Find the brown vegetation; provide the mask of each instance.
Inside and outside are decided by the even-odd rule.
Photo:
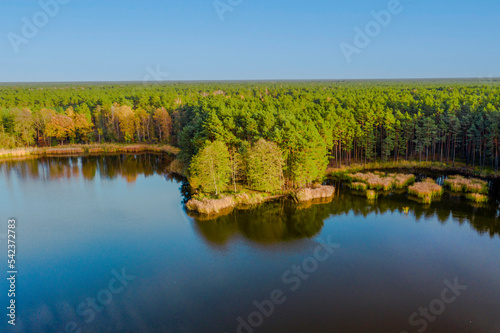
[[[394,186],[399,189],[404,188],[410,185],[415,182],[415,176],[412,174],[392,174],[390,175],[394,180]]]
[[[296,197],[299,202],[304,202],[309,201],[315,199],[325,198],[329,198],[333,196],[334,194],[335,188],[332,186],[320,186],[316,188],[305,188],[300,190],[296,192]]]
[[[488,194],[488,182],[478,179],[473,179],[475,178],[469,179],[465,178],[459,175],[454,176],[449,176],[444,182],[445,186],[446,186],[455,192],[466,192],[484,194]]]
[[[248,193],[244,192],[233,195],[229,195],[218,199],[210,198],[194,198],[188,201],[186,205],[187,209],[205,215],[218,215],[227,214],[231,212],[233,208],[237,207],[242,208],[263,203],[263,202],[289,196],[289,194],[284,194],[272,196],[265,196],[265,194],[257,192]],[[331,198],[333,197],[335,188],[332,186],[321,186],[314,188],[308,188],[302,189],[294,193],[294,197],[301,206],[301,208],[308,203],[326,203],[331,202]]]
[[[484,203],[488,201],[488,196],[476,193],[468,193],[467,195],[466,193],[466,198],[469,200],[473,201],[477,203]]]
[[[442,195],[443,191],[442,187],[440,185],[436,184],[434,180],[428,177],[427,179],[412,186],[408,187],[408,193],[416,196],[424,201],[424,203],[431,203],[432,198],[438,197]]]
[[[363,190],[367,188],[359,184],[365,183],[369,189],[381,190],[388,191],[394,188],[400,189],[410,185],[415,179],[414,175],[410,174],[389,174],[385,175],[384,172],[376,171],[372,173],[363,173],[349,174],[347,177],[356,182],[351,185],[354,189]]]
[[[354,182],[350,185],[352,189],[360,191],[365,191],[367,189],[367,185],[365,183],[359,182]]]
[[[82,154],[84,153],[84,149],[82,148],[53,148],[49,149],[46,149],[45,154],[50,155],[57,155],[76,154]]]
[[[172,146],[166,145],[156,146],[158,145],[130,145],[108,144],[98,144],[84,145],[77,144],[73,145],[69,145],[53,147],[26,148],[8,149],[0,149],[0,158],[18,157],[23,156],[38,155],[42,156],[47,155],[85,154],[110,153],[120,152],[127,153],[152,152],[165,153],[173,155],[177,155],[180,151],[180,149]]]
[[[192,199],[187,202],[186,206],[189,210],[198,212],[198,213],[206,215],[218,215],[222,213],[230,213],[232,209],[238,206],[247,206],[259,204],[267,200],[273,199],[275,197],[265,197],[260,194],[238,193],[239,194],[226,196],[219,199],[204,198],[199,200],[195,198]]]
[[[236,202],[233,196],[229,196],[219,199],[205,199],[201,200],[193,199],[189,200],[186,205],[187,208],[192,211],[196,211],[201,214],[211,215],[216,214],[223,210],[230,208],[234,208],[236,206]]]

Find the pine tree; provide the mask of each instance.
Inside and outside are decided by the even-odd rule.
[[[275,143],[260,139],[248,150],[247,163],[247,175],[249,186],[253,189],[268,192],[273,192],[281,190],[283,183],[283,169],[284,161],[280,149]]]

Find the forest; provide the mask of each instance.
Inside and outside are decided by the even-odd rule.
[[[218,82],[168,83],[164,84],[114,83],[88,83],[0,86],[0,149],[85,143],[166,143],[182,148],[178,158],[188,168],[191,185],[207,192],[219,192],[231,187],[235,192],[240,185],[261,191],[273,192],[289,188],[298,188],[321,182],[328,166],[339,167],[356,163],[409,160],[453,163],[459,161],[471,166],[499,171],[500,111],[500,81],[459,80],[435,81],[412,81]]]

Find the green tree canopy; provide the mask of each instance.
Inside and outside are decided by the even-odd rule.
[[[247,174],[249,186],[253,189],[261,191],[272,192],[281,190],[283,183],[283,171],[284,162],[281,151],[275,143],[267,141],[263,139],[259,139],[248,151],[247,162]]]
[[[205,192],[220,194],[219,193],[229,182],[231,178],[230,158],[227,146],[222,141],[215,141],[211,143],[208,143],[192,159],[190,167],[190,183],[193,188],[199,188]]]

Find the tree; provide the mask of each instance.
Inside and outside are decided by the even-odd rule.
[[[449,127],[450,131],[451,141],[453,144],[453,166],[455,165],[456,153],[456,147],[458,142],[458,138],[461,126],[461,124],[459,120],[455,115],[451,115],[449,118]]]
[[[222,189],[229,183],[231,175],[231,169],[228,149],[224,143],[220,141],[216,141],[206,144],[193,158],[190,165],[190,183],[195,188],[199,188],[205,192],[215,192],[217,196]]]
[[[425,149],[426,155],[426,162],[428,159],[429,151],[429,147],[434,145],[435,141],[436,143],[437,137],[438,129],[434,121],[431,117],[426,117],[423,122],[421,129],[421,133],[422,137],[421,137],[420,141]]]
[[[75,125],[73,120],[70,116],[59,114],[52,117],[50,122],[46,125],[46,135],[49,137],[53,137],[60,141],[62,145],[65,140],[75,138]]]
[[[37,132],[38,144],[41,140],[45,145],[47,141],[46,128],[47,124],[50,122],[52,117],[56,114],[54,110],[42,108],[42,109],[37,112],[34,113],[35,128]]]
[[[84,114],[76,114],[73,119],[75,131],[75,135],[77,139],[83,141],[88,142],[92,140],[93,129],[93,125],[92,122],[89,122],[86,115]]]
[[[123,135],[126,142],[131,142],[134,138],[136,127],[136,120],[134,112],[130,106],[122,105],[124,106],[120,106],[116,109],[116,113],[119,121],[119,126],[120,130]]]
[[[281,190],[283,183],[283,170],[284,162],[281,151],[275,143],[267,141],[263,139],[259,139],[248,151],[247,164],[247,175],[249,186],[253,189],[260,191],[271,192]]]
[[[18,136],[22,144],[26,146],[31,146],[35,141],[35,136],[36,132],[35,127],[35,122],[30,109],[24,108],[21,110],[17,110],[14,117],[14,134]]]
[[[155,110],[155,112],[153,117],[155,122],[156,128],[158,132],[159,136],[159,141],[162,142],[166,142],[169,140],[171,129],[172,131],[172,120],[168,111],[164,108],[160,108]]]

